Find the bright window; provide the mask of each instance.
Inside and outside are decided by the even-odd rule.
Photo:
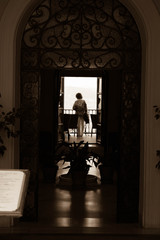
[[[64,77],[64,109],[72,109],[74,103],[76,99],[75,95],[79,92],[82,94],[84,100],[86,101],[88,110],[89,109],[96,109],[97,103],[97,77]]]

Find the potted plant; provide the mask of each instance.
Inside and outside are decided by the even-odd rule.
[[[85,184],[86,178],[89,170],[93,163],[96,167],[97,167],[99,163],[99,159],[98,155],[90,151],[89,147],[88,142],[84,143],[84,141],[80,141],[79,143],[75,143],[75,142],[72,143],[64,142],[57,146],[56,157],[57,162],[63,160],[64,163],[69,161],[69,166],[63,168],[65,169],[69,168],[67,175],[71,176],[73,185],[80,186],[84,186]]]
[[[0,155],[3,156],[6,150],[6,147],[4,141],[5,134],[6,134],[8,138],[12,137],[14,138],[18,136],[20,132],[20,131],[15,129],[15,125],[17,117],[18,118],[20,118],[20,109],[17,110],[16,111],[14,107],[11,111],[5,112],[3,109],[3,105],[0,104]],[[1,93],[0,96],[1,98]]]

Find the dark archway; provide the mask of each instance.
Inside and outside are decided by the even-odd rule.
[[[118,209],[119,221],[134,222],[138,220],[139,178],[139,158],[140,146],[139,142],[140,128],[140,118],[139,114],[140,108],[141,65],[141,43],[138,29],[133,18],[126,8],[117,0],[88,1],[76,0],[69,1],[45,0],[33,11],[25,27],[22,41],[21,54],[21,103],[25,110],[26,114],[22,121],[21,154],[20,167],[31,169],[31,182],[27,198],[31,201],[26,201],[25,216],[31,218],[36,218],[37,214],[36,194],[38,179],[37,173],[38,155],[39,151],[38,147],[39,131],[39,111],[41,80],[41,73],[43,69],[74,70],[82,72],[85,71],[92,72],[93,70],[108,71],[121,70],[122,74],[121,98],[121,153],[118,188]]]

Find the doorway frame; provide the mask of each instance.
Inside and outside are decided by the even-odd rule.
[[[98,77],[96,78],[101,77],[102,79],[103,71],[104,70],[95,69],[91,69],[93,70],[89,69],[88,70],[82,69],[62,69],[64,70],[60,70],[60,78],[63,77]],[[97,137],[97,132],[96,135]]]
[[[67,90],[67,92],[70,96],[70,92],[69,87],[68,85],[68,89],[69,90],[65,89],[65,83],[67,77],[68,84],[70,79],[70,78],[74,78],[74,80],[75,82],[79,80],[79,81],[84,80],[86,81],[86,78],[94,78],[95,81],[94,94],[93,98],[95,102],[95,106],[91,108],[89,108],[87,100],[88,98],[86,100],[86,93],[84,96],[84,93],[80,91],[82,93],[83,98],[86,102],[88,115],[95,114],[97,114],[97,105],[98,107],[97,101],[97,97],[98,91],[97,93],[98,79],[100,77],[95,77],[77,76],[66,76],[66,75],[62,77],[60,81],[62,86],[59,88],[62,89],[62,93],[60,89],[60,96],[63,95],[63,103],[61,103],[59,104],[63,106],[61,109],[62,119],[64,120],[63,114],[67,114],[68,117],[73,114],[75,115],[75,112],[72,107],[73,107],[73,104],[76,99],[76,93],[79,91],[78,85],[77,88],[76,86],[77,92],[75,92],[75,88],[72,96],[73,97],[72,102],[68,103],[70,107],[66,108],[65,107],[65,101],[69,101],[67,99],[67,95],[65,91]],[[86,140],[89,133],[89,136],[92,136],[92,129],[93,129],[92,125],[93,125],[91,116],[89,116],[89,121],[87,125],[85,123],[84,128],[84,134],[83,136]],[[72,129],[72,136],[73,134],[75,140],[76,134],[77,134],[75,130],[76,128],[76,126],[75,117],[71,118],[73,122],[72,127],[73,125],[73,130],[71,126],[71,124],[69,127],[67,131],[68,133],[68,139],[67,141],[70,141],[70,136],[69,129]],[[92,143],[92,139],[88,139],[89,144],[96,144],[97,142],[97,131],[95,132],[96,136],[93,141]],[[88,85],[86,89],[89,91],[91,84],[92,86],[93,81],[90,79],[90,85],[86,84]],[[85,86],[85,82],[82,83],[84,84],[80,84],[81,86]],[[61,139],[66,141],[64,138],[65,137],[61,137]],[[70,82],[70,87],[74,87],[71,84]],[[60,121],[60,116],[58,117],[59,121]],[[82,78],[80,79],[75,79],[77,78]],[[68,121],[66,117],[67,122],[68,124]],[[64,125],[62,120],[61,124],[62,123]],[[58,106],[58,108],[60,107],[62,106]],[[62,109],[63,107],[63,111]]]

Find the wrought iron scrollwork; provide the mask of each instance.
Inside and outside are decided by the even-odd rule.
[[[117,68],[122,65],[123,59],[123,54],[116,54],[117,51],[122,52],[127,50],[127,52],[134,48],[134,51],[139,51],[140,47],[139,42],[139,33],[134,20],[125,7],[117,1],[105,0],[97,1],[91,0],[87,2],[83,0],[61,1],[54,0],[50,1],[45,0],[36,9],[31,16],[26,26],[23,37],[23,47],[27,49],[27,53],[23,53],[22,57],[23,61],[24,67],[28,64],[33,67],[35,67],[37,63],[37,57],[35,49],[39,51],[39,58],[41,59],[41,63],[40,67],[45,68],[45,67],[76,68],[97,68],[112,67]],[[135,56],[132,54],[134,60],[131,62],[135,62]],[[97,56],[95,60],[93,60],[93,56]],[[29,49],[31,54],[27,54]]]

